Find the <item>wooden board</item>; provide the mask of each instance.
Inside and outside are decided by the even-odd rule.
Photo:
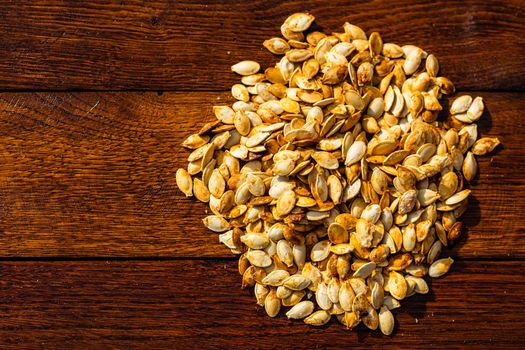
[[[0,88],[5,89],[56,90],[80,89],[99,90],[224,90],[236,80],[229,67],[240,59],[255,58],[266,67],[275,63],[275,58],[260,46],[264,40],[279,35],[279,27],[289,14],[302,10],[311,11],[317,18],[318,27],[328,31],[341,31],[345,20],[360,26],[368,32],[379,31],[386,42],[393,41],[402,44],[415,44],[437,55],[443,68],[443,74],[451,78],[459,89],[479,90],[523,90],[525,77],[525,15],[522,1],[489,2],[480,0],[470,1],[347,1],[278,1],[262,0],[248,1],[218,0],[202,2],[188,1],[92,1],[85,3],[50,0],[34,2],[34,1],[3,2],[0,30],[2,56],[0,60]]]
[[[394,310],[396,319],[395,336],[388,337],[368,330],[361,324],[353,333],[334,321],[320,328],[308,327],[301,322],[288,320],[282,313],[276,319],[270,319],[248,291],[239,289],[240,278],[234,262],[194,260],[162,262],[112,261],[40,262],[5,262],[0,265],[2,277],[0,281],[0,345],[1,349],[60,348],[66,343],[71,348],[161,348],[165,349],[204,348],[290,348],[297,349],[326,348],[379,348],[385,346],[394,346],[408,349],[421,348],[519,348],[525,340],[525,314],[515,306],[524,304],[525,268],[521,262],[484,262],[472,261],[455,265],[448,276],[432,281],[431,294],[414,296],[402,303],[402,308]]]
[[[50,256],[75,257],[100,256],[231,257],[230,251],[218,244],[217,235],[205,229],[201,222],[207,206],[184,197],[175,186],[174,174],[177,168],[186,165],[187,151],[179,145],[187,135],[197,131],[204,122],[212,120],[211,105],[230,101],[226,93],[85,93],[70,93],[4,93],[0,96],[0,150],[3,165],[0,169],[1,220],[3,233],[0,237],[0,256]],[[480,158],[480,176],[473,184],[474,194],[466,219],[468,235],[454,249],[454,254],[463,258],[484,257],[525,257],[524,233],[525,181],[519,164],[525,162],[522,140],[525,130],[522,123],[517,121],[525,107],[525,93],[482,93],[489,110],[478,127],[481,135],[498,135],[504,145],[493,155]]]
[[[0,329],[0,349],[70,349],[331,348],[525,348],[525,267],[525,228],[524,127],[522,116],[525,106],[525,7],[522,1],[441,0],[343,1],[232,1],[95,0],[88,2],[0,0]],[[431,282],[431,294],[409,298],[396,312],[396,328],[391,338],[361,327],[354,333],[335,323],[315,329],[282,316],[270,320],[248,290],[241,290],[235,259],[201,223],[207,206],[185,198],[175,186],[174,175],[189,153],[179,147],[184,138],[212,118],[211,105],[232,102],[227,92],[239,77],[229,71],[232,64],[244,59],[255,59],[265,67],[273,65],[277,58],[262,48],[262,41],[279,35],[279,27],[288,14],[306,10],[317,16],[315,30],[340,31],[345,20],[363,27],[367,32],[380,31],[384,40],[417,45],[438,56],[443,74],[454,81],[458,90],[484,96],[488,110],[479,126],[480,135],[498,135],[504,144],[493,155],[480,158],[480,174],[473,184],[474,194],[465,217],[467,234],[447,253],[457,260],[448,276]]]

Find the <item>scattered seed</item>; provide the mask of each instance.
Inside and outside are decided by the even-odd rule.
[[[187,196],[185,197],[190,197],[194,194],[193,193],[192,179],[190,175],[186,170],[181,168],[177,170],[176,175],[176,181],[177,185],[182,192]]]
[[[449,257],[449,258],[440,259],[436,261],[430,266],[429,271],[429,276],[435,278],[441,277],[442,276],[446,273],[447,273],[454,261],[453,259]]]
[[[260,70],[260,66],[257,62],[251,61],[241,61],[231,67],[231,70],[236,73],[244,76],[251,75],[256,73]]]

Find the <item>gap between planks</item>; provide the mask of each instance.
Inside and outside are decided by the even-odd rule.
[[[136,261],[149,261],[153,262],[176,261],[214,261],[218,262],[231,261],[237,261],[239,256],[209,257],[194,257],[190,256],[186,257],[164,257],[146,256],[142,257],[126,256],[120,256],[74,257],[49,257],[45,256],[37,257],[0,257],[0,263],[5,262],[74,262],[89,261],[127,261],[131,262]],[[525,257],[469,257],[465,258],[461,257],[454,257],[455,262],[525,262]]]
[[[211,89],[197,90],[189,88],[180,89],[157,89],[153,88],[145,89],[76,89],[51,89],[47,90],[21,89],[4,89],[0,90],[0,93],[78,93],[130,93],[153,92],[157,92],[158,94],[183,92],[202,93],[226,93],[231,91],[227,88],[221,89]],[[448,98],[454,98],[459,93],[480,93],[478,92],[487,93],[525,93],[525,86],[524,88],[514,89],[457,89],[454,94],[449,96]],[[239,83],[241,77],[239,75]]]

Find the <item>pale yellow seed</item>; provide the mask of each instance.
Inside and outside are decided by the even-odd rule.
[[[260,66],[257,62],[253,61],[247,61],[249,60],[245,61],[242,61],[232,66],[231,69],[234,72],[240,75],[246,76],[247,75],[251,75],[256,73],[260,70]]]
[[[192,179],[189,173],[184,169],[181,168],[177,170],[176,175],[176,181],[177,185],[182,192],[188,197],[191,197],[193,194]]]

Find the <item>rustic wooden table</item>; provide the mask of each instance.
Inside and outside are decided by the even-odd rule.
[[[0,194],[0,345],[1,349],[61,348],[322,348],[363,347],[444,348],[525,347],[525,182],[524,173],[525,47],[525,2],[521,1],[287,1],[91,1],[84,4],[55,0],[39,1],[0,1]],[[449,252],[457,261],[449,275],[432,283],[430,294],[411,298],[395,313],[398,323],[391,338],[361,327],[354,333],[335,323],[315,329],[282,317],[269,319],[246,290],[241,290],[235,259],[200,222],[206,206],[185,199],[175,187],[174,170],[184,164],[186,153],[179,150],[182,139],[212,117],[211,105],[231,100],[227,90],[239,78],[230,73],[230,64],[252,57],[266,66],[276,59],[261,46],[262,40],[277,35],[280,24],[292,11],[312,11],[323,30],[339,30],[346,20],[361,26],[369,32],[379,30],[386,41],[416,44],[437,55],[444,75],[456,82],[457,91],[483,95],[488,109],[479,127],[482,135],[498,135],[504,145],[493,155],[480,158],[480,175],[474,183],[474,198],[466,215],[467,235]]]

